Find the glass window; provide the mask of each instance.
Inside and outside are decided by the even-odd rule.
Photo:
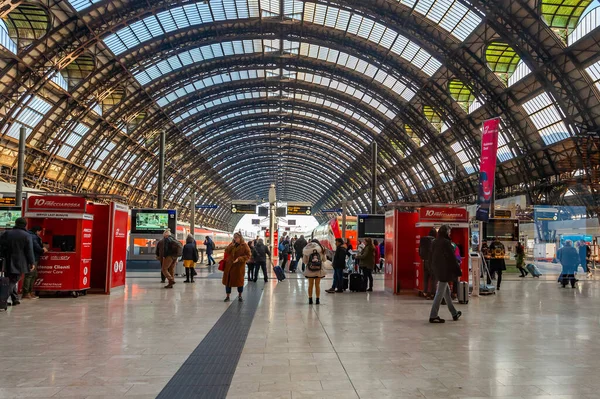
[[[598,61],[590,66],[590,67],[586,68],[586,71],[598,89],[599,91],[600,89],[600,61]]]
[[[552,144],[568,138],[571,136],[567,127],[563,121],[563,117],[555,103],[556,102],[551,93],[544,92],[522,105],[529,115],[532,122],[546,145]]]
[[[444,183],[445,183],[451,180],[450,177],[450,172],[446,166],[443,170],[435,156],[430,156],[429,159],[433,166]]]
[[[463,144],[459,141],[458,141],[451,145],[451,147],[454,151],[457,157],[463,166],[467,174],[471,174],[476,172],[475,166],[471,161],[465,152]]]
[[[30,135],[32,131],[42,120],[44,116],[52,107],[52,105],[40,97],[36,96],[27,95],[24,100],[23,103],[16,108],[16,114],[15,123],[11,123],[7,134],[11,137],[18,139],[20,129],[22,126],[26,128],[26,138]]]

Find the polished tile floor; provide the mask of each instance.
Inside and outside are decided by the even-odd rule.
[[[374,293],[322,294],[322,305],[307,306],[305,280],[290,278],[281,284],[272,279],[267,283],[229,391],[229,398],[556,398],[600,398],[600,380],[597,376],[600,363],[600,284],[592,280],[581,281],[577,289],[561,289],[553,280],[509,279],[497,295],[472,299],[468,305],[458,305],[465,315],[460,321],[437,325],[426,323],[431,303],[412,296],[393,296],[382,292],[382,280],[377,281]],[[173,290],[164,290],[155,278],[129,278],[124,292],[110,297],[51,298],[29,301],[0,315],[0,398],[155,398],[229,305],[222,302],[223,288],[217,278],[203,278],[193,285],[178,283]],[[449,319],[447,308],[439,313]],[[331,280],[324,280],[325,289]]]

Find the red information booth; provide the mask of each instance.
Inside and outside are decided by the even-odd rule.
[[[38,278],[35,283],[35,291],[69,292],[76,297],[90,289],[94,292],[110,293],[111,289],[124,285],[127,235],[127,224],[128,212],[127,207],[113,202],[106,204],[88,203],[88,198],[81,196],[50,194],[52,195],[28,196],[25,206],[25,216],[28,220],[28,227],[38,226],[42,227],[42,241],[48,250],[41,258],[38,268]]]
[[[469,277],[468,260],[469,236],[468,214],[465,207],[442,204],[396,203],[388,205],[393,208],[385,213],[385,290],[395,294],[408,293],[415,293],[423,290],[424,285],[423,274],[423,266],[418,251],[421,237],[427,236],[432,227],[438,229],[441,225],[446,224],[452,228],[451,239],[459,247],[462,258],[461,268],[462,272],[461,281],[468,281]]]

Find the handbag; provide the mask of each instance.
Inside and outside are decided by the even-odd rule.
[[[197,270],[196,272],[195,268],[192,267],[191,269],[191,273],[193,277],[197,276]]]
[[[225,265],[225,259],[221,259],[219,263],[218,270],[223,271],[224,271]]]

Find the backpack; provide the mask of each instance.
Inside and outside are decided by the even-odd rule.
[[[433,241],[434,241],[433,237],[429,236],[425,236],[427,237],[423,237],[420,239],[419,252],[419,256],[420,256],[422,260],[429,261],[431,257],[432,253]]]
[[[317,272],[321,270],[322,269],[322,265],[321,256],[316,249],[314,249],[312,254],[309,255],[308,264],[308,270],[312,272]]]
[[[168,241],[168,250],[166,255],[173,257],[182,257],[183,247],[182,243],[175,239],[169,236]]]
[[[283,241],[279,243],[278,247],[279,251],[283,251],[285,250],[285,246]]]

